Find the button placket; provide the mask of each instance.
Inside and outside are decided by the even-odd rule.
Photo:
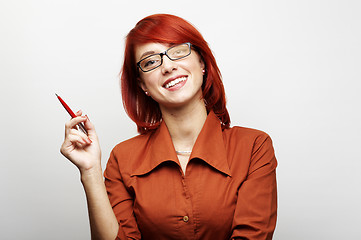
[[[182,175],[181,179],[183,187],[184,194],[188,207],[187,207],[185,215],[182,217],[182,221],[185,223],[187,223],[191,220],[190,219],[189,211],[192,211],[192,203],[191,198],[190,196],[188,187],[186,183],[186,176],[184,175]]]

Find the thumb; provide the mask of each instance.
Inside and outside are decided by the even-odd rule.
[[[86,115],[85,115],[86,117],[86,121],[85,119],[84,125],[88,132],[88,134],[93,135],[95,135],[95,128],[92,122],[90,121],[88,116]]]

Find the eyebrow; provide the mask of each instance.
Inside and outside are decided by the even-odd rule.
[[[148,51],[144,53],[143,53],[140,58],[141,59],[143,59],[145,56],[156,53],[153,51]]]

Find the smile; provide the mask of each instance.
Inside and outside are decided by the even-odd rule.
[[[187,77],[180,77],[178,78],[177,78],[165,84],[164,87],[167,89],[172,87],[180,83],[185,81],[186,79],[187,81]]]

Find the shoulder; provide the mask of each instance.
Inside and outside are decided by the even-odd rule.
[[[241,150],[248,153],[252,154],[256,152],[261,149],[267,149],[273,151],[273,143],[271,137],[266,132],[256,129],[237,126],[227,129],[223,130],[223,140],[228,149],[228,151],[232,150],[237,151]]]
[[[140,146],[147,145],[145,144],[149,141],[150,135],[151,134],[145,134],[143,135],[138,135],[129,139],[126,140],[119,143],[113,148],[112,152],[116,154],[120,154],[124,152],[135,151],[133,150],[139,149]]]
[[[223,130],[223,136],[225,140],[230,141],[236,141],[247,142],[252,143],[260,141],[263,141],[267,139],[270,139],[270,137],[266,132],[256,129],[238,126],[234,126],[230,128]]]
[[[126,165],[130,165],[130,163],[134,162],[135,159],[142,159],[142,156],[144,156],[144,152],[148,145],[150,140],[151,134],[146,134],[142,135],[138,135],[136,136],[119,143],[112,149],[109,160],[118,162],[116,163],[122,166],[123,162]]]
[[[264,165],[268,165],[273,168],[277,167],[277,162],[275,157],[273,145],[271,138],[266,132],[260,130],[249,128],[236,126],[223,131],[223,138],[227,151],[229,158],[229,164],[233,166],[233,169],[249,169],[249,172],[252,172],[252,170]]]
[[[144,158],[145,152],[151,136],[151,134],[146,134],[142,135],[138,135],[122,142],[118,143],[112,150],[106,165],[105,174],[107,176],[113,176],[115,171],[118,175],[120,172],[122,176],[129,176],[132,171],[139,163]]]

